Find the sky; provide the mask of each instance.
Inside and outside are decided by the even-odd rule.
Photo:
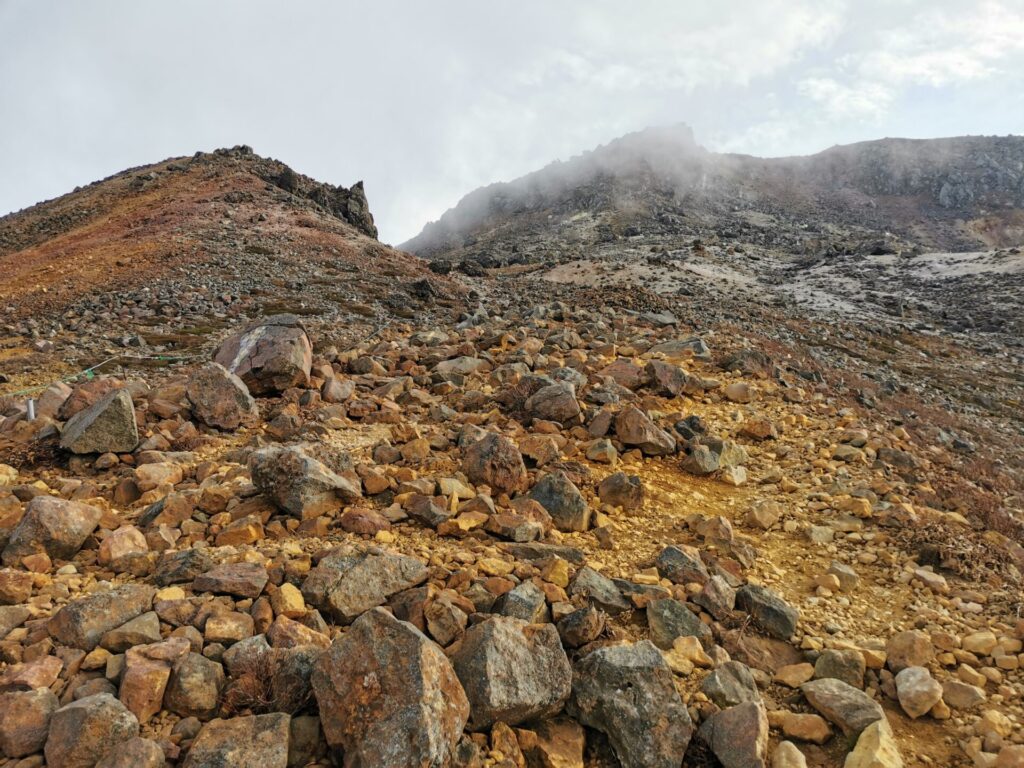
[[[712,150],[774,156],[814,153],[833,145],[876,138],[1024,134],[1024,0],[629,0],[519,0],[508,2],[469,0],[362,0],[0,0],[0,215],[55,197],[122,169],[241,143],[317,179],[347,186],[362,178],[384,242],[401,243],[478,186],[514,178],[646,126],[686,122],[699,142]]]

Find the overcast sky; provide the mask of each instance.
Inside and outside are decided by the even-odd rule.
[[[389,2],[326,0],[0,0],[0,214],[19,209],[131,166],[242,143],[321,180],[348,185],[362,178],[384,241],[400,243],[480,184],[510,179],[644,126],[686,121],[708,148],[762,155],[806,154],[840,143],[880,137],[1024,133],[1024,0],[658,0],[517,0],[510,2],[395,0]]]

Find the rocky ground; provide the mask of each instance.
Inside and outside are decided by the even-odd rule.
[[[567,245],[553,257],[447,277],[381,245],[315,200],[227,169],[266,162],[243,153],[195,161],[226,184],[255,184],[287,212],[296,206],[326,220],[355,250],[306,263],[274,254],[298,230],[247,223],[198,268],[170,264],[146,285],[101,280],[90,296],[54,288],[9,298],[0,410],[0,735],[4,768],[36,766],[351,766],[769,766],[773,767],[1024,766],[1024,621],[1020,620],[1022,518],[1019,254],[1006,249],[969,255],[839,260],[832,270],[726,245],[651,238],[619,241],[583,257]],[[891,302],[894,281],[907,288],[902,307]],[[955,293],[971,296],[972,310],[947,299]],[[109,357],[92,375],[73,375]]]

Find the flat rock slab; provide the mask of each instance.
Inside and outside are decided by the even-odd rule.
[[[197,592],[211,592],[221,594],[231,594],[239,597],[255,599],[261,594],[269,578],[266,569],[262,566],[255,563],[240,562],[219,565],[193,579],[193,589]]]

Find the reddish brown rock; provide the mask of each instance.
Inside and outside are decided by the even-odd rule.
[[[50,728],[44,749],[47,765],[65,768],[95,768],[102,757],[118,744],[138,736],[139,724],[135,716],[120,702],[108,693],[100,693],[77,700],[58,709],[51,717]]]
[[[407,622],[400,621],[382,609],[375,609],[363,615],[315,664],[311,683],[319,705],[324,733],[330,746],[344,750],[346,765],[412,768],[448,765],[469,716],[469,703],[454,670],[440,647]]]
[[[0,753],[8,757],[15,758],[27,756],[41,750],[45,744],[52,714],[60,705],[55,694],[47,688],[38,688],[33,690],[5,693],[0,696]]]
[[[161,709],[165,690],[174,664],[190,650],[189,641],[183,637],[172,637],[165,641],[146,645],[137,646],[128,650],[125,659],[125,668],[120,687],[119,698],[141,723],[145,723]]]
[[[527,471],[520,452],[516,445],[505,436],[489,432],[485,437],[469,446],[465,451],[463,470],[471,482],[486,484],[494,491],[509,493],[522,489],[527,479]]]
[[[102,516],[102,511],[90,505],[41,494],[30,501],[21,520],[12,533],[9,541],[2,554],[3,564],[16,566],[26,556],[44,553],[54,559],[69,560],[79,551],[89,536],[96,528]]]
[[[237,376],[218,363],[211,363],[196,371],[189,380],[186,389],[186,394],[191,405],[193,413],[198,420],[209,426],[224,430],[235,430],[241,426],[253,424],[259,417],[257,406],[245,383]]]

